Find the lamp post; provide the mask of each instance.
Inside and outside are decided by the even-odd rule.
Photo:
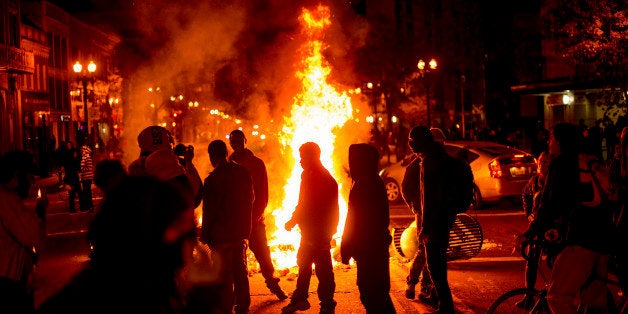
[[[432,71],[436,69],[438,64],[436,60],[432,58],[427,65],[430,67],[426,68],[426,64],[424,60],[420,59],[417,65],[421,79],[425,79],[425,76]],[[426,94],[426,112],[427,126],[431,128],[430,103],[430,87],[429,83],[423,82],[425,84]]]
[[[83,66],[79,61],[75,61],[77,62],[73,66],[73,71],[77,74],[79,79],[82,83],[83,91],[84,118],[85,125],[87,132],[87,144],[91,144],[91,133],[89,123],[88,107],[87,98],[87,87],[88,79],[92,81],[93,86],[93,74],[96,70],[96,64],[91,60],[87,66],[87,71],[84,71]]]

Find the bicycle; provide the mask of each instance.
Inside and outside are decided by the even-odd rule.
[[[486,313],[489,314],[495,314],[506,313],[510,314],[525,313],[532,313],[539,314],[543,313],[552,314],[547,299],[547,294],[549,286],[549,279],[544,273],[540,266],[538,271],[544,283],[544,287],[540,289],[516,288],[506,292],[497,298],[491,305]],[[610,278],[594,278],[594,280],[601,280],[606,283],[609,302],[614,302],[614,307],[617,311],[608,311],[611,313],[628,314],[628,302],[626,302],[627,297],[621,289],[618,281],[612,279],[612,275],[609,271]],[[525,241],[522,245],[521,252],[524,259],[530,258],[528,254],[532,250],[542,248],[547,241],[544,239],[533,238]],[[526,295],[531,296],[533,300],[532,305],[529,309],[519,307],[515,304],[523,299]],[[553,258],[545,256],[547,265],[551,270]],[[581,308],[578,313],[587,313],[585,309]],[[542,258],[542,254],[538,254],[539,262]],[[613,287],[614,292],[608,287]]]

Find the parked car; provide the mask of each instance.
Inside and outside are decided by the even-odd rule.
[[[523,188],[528,181],[536,172],[536,159],[530,153],[497,143],[481,141],[448,141],[444,144],[446,152],[452,156],[461,156],[469,162],[473,172],[476,186],[475,207],[481,203],[494,203],[505,197],[519,197]],[[379,174],[385,182],[389,203],[402,203],[401,186],[406,168],[417,155],[412,153],[402,160],[382,169]]]

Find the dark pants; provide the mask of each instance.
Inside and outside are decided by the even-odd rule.
[[[93,199],[91,184],[92,186],[92,180],[83,180],[81,181],[82,191],[80,197],[80,207],[81,211],[86,211],[88,210],[93,211],[94,207],[92,197]]]
[[[447,264],[446,253],[447,245],[446,241],[430,241],[429,238],[424,238],[420,241],[424,247],[427,265],[428,270],[436,291],[439,303],[439,310],[443,313],[454,313],[454,305],[450,288],[448,283],[447,274]]]
[[[331,309],[335,308],[336,302],[334,301],[335,283],[330,249],[329,245],[313,246],[302,238],[297,255],[298,275],[296,287],[291,298],[293,303],[294,302],[308,299],[308,293],[312,272],[312,264],[314,264],[317,277],[319,281],[317,289],[317,293],[320,301],[321,309]]]
[[[262,274],[265,279],[267,286],[271,283],[277,283],[274,279],[274,266],[272,262],[270,251],[268,245],[266,234],[265,224],[262,222],[254,225],[251,232],[249,242],[249,246],[250,250],[254,253],[256,259],[260,266],[260,270]]]
[[[360,292],[360,299],[365,308],[367,313],[396,313],[395,309],[390,296],[390,282],[389,259],[388,246],[376,249],[378,250],[371,253],[355,256],[357,271],[357,285]]]
[[[530,247],[526,261],[525,276],[525,287],[527,288],[534,289],[536,284],[538,270],[539,262],[541,255],[541,247],[537,246],[533,246],[535,247]]]
[[[82,201],[81,199],[82,195],[81,185],[79,181],[77,176],[76,180],[68,180],[64,182],[70,186],[70,190],[68,190],[69,210],[70,212],[74,212],[76,211],[75,202],[76,197],[78,196],[79,200],[79,206],[81,205]]]
[[[216,259],[219,259],[223,267],[221,276],[222,280],[218,287],[217,295],[219,313],[231,313],[235,304],[235,313],[247,313],[251,303],[246,258],[247,245],[244,239],[242,242],[233,244],[222,244],[212,248],[212,255],[216,255]]]
[[[419,243],[418,247],[417,252],[412,262],[408,276],[406,278],[406,283],[413,286],[419,283],[420,280],[421,292],[423,294],[430,294],[433,289],[433,284],[428,270],[426,266],[426,260],[425,253],[423,245]]]

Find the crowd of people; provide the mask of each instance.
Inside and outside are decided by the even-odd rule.
[[[229,134],[230,155],[226,142],[219,140],[210,141],[207,151],[213,169],[203,181],[194,164],[194,147],[175,143],[169,131],[161,126],[149,126],[138,135],[139,157],[126,168],[119,160],[103,160],[94,165],[89,147],[83,145],[80,157],[72,145],[64,145],[65,176],[75,189],[83,191],[94,182],[104,193],[103,201],[94,218],[87,236],[93,248],[89,263],[58,292],[34,309],[31,275],[44,234],[45,212],[48,202],[45,194],[38,193],[35,211],[26,208],[23,200],[33,196],[35,166],[32,155],[23,151],[9,152],[1,157],[0,168],[0,301],[20,313],[108,313],[124,309],[134,312],[179,313],[247,313],[251,304],[246,251],[250,249],[258,262],[268,290],[280,301],[289,298],[279,284],[270,254],[264,220],[268,199],[268,176],[264,161],[247,148],[245,132],[236,129]],[[584,302],[591,308],[605,309],[607,305],[601,295],[583,299],[580,294],[592,274],[604,277],[609,257],[616,257],[618,278],[625,288],[625,253],[617,249],[625,235],[625,219],[619,219],[625,207],[626,181],[628,174],[628,128],[624,128],[612,160],[615,182],[621,197],[610,206],[606,203],[590,204],[573,197],[575,191],[581,192],[579,158],[584,151],[581,131],[576,124],[558,123],[549,133],[547,149],[540,154],[538,173],[522,193],[524,209],[531,225],[525,236],[537,236],[558,223],[565,243],[555,253],[548,299],[555,313],[575,313],[577,304]],[[415,214],[419,247],[406,280],[406,298],[414,299],[419,284],[418,300],[435,309],[434,313],[455,313],[455,307],[448,281],[446,251],[449,244],[449,233],[457,214],[452,209],[447,170],[443,131],[417,125],[408,131],[408,145],[417,156],[407,169],[402,186],[403,198]],[[384,184],[378,173],[380,154],[376,146],[367,143],[349,145],[349,171],[353,183],[349,192],[348,211],[340,246],[340,259],[345,265],[355,261],[360,299],[367,313],[396,313],[390,294],[389,248],[392,239],[389,229],[389,207]],[[315,142],[305,142],[299,149],[302,172],[297,206],[284,227],[289,231],[298,225],[301,236],[297,257],[298,274],[296,287],[282,313],[292,313],[309,309],[308,294],[313,267],[317,275],[320,313],[334,313],[337,303],[334,297],[336,287],[330,244],[339,222],[338,183],[321,162],[321,149]],[[195,262],[192,254],[200,244],[209,247],[216,275],[205,281],[191,281],[189,271]],[[525,278],[528,287],[534,287],[538,265],[529,260]],[[194,210],[202,204],[202,226],[198,226]],[[93,210],[93,204],[83,201],[82,210]],[[525,298],[517,305],[528,308],[531,302]]]

